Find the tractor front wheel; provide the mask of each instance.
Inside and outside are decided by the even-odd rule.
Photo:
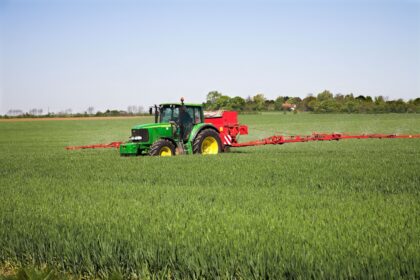
[[[159,139],[161,140],[157,140],[155,143],[154,142],[150,148],[149,153],[150,156],[174,156],[175,154],[175,146],[171,141],[164,139]]]
[[[195,155],[196,153],[205,155],[216,154],[221,153],[222,149],[222,144],[219,135],[215,130],[211,129],[204,129],[199,133],[194,141],[193,146],[193,151]]]

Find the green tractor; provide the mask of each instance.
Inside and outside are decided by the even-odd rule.
[[[223,148],[218,129],[212,123],[205,123],[202,105],[198,104],[186,104],[182,98],[180,103],[166,103],[159,106],[154,106],[155,123],[139,125],[134,126],[131,130],[131,134],[130,141],[120,146],[120,156],[139,155],[164,156],[173,156],[177,154],[202,154],[207,155],[220,153]],[[150,114],[153,114],[153,108],[150,108]]]

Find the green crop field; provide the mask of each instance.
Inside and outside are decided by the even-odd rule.
[[[40,271],[52,269],[61,276],[103,278],[241,278],[245,279],[278,278],[357,278],[397,278],[420,279],[420,139],[361,140],[303,143],[235,149],[230,153],[213,156],[181,156],[168,158],[146,157],[120,157],[115,149],[67,151],[64,146],[103,143],[128,139],[131,125],[153,121],[151,117],[133,119],[0,122],[0,276],[6,278],[13,277],[11,270],[34,268]],[[265,137],[277,133],[290,135],[317,132],[378,133],[420,133],[420,114],[353,115],[270,114],[240,116],[240,122],[249,125],[250,135],[242,137],[241,141]]]

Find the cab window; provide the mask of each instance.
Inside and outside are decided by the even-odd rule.
[[[172,111],[173,111],[171,107],[166,107],[161,110],[161,118],[160,118],[162,123],[169,122],[172,118]]]
[[[177,122],[179,118],[179,109],[180,108],[171,106],[172,107],[165,107],[161,108],[160,121],[162,123],[167,123],[171,121],[173,121]]]
[[[178,122],[179,118],[179,107],[175,107],[174,109],[173,107],[173,115],[171,120],[175,122]]]
[[[188,116],[192,123],[193,121],[194,123],[194,108],[190,107],[188,109],[187,107],[187,112],[189,116]]]
[[[194,123],[199,123],[203,122],[201,120],[201,112],[199,108],[194,108]]]

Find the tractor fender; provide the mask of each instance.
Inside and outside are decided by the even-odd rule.
[[[166,137],[162,137],[158,139],[158,140],[162,139],[170,141],[170,142],[176,146],[177,146],[177,144],[173,138]]]
[[[218,133],[219,133],[218,129],[213,125],[208,123],[202,123],[195,125],[192,130],[189,137],[188,141],[192,144],[198,134],[203,130],[206,129],[212,129]]]

